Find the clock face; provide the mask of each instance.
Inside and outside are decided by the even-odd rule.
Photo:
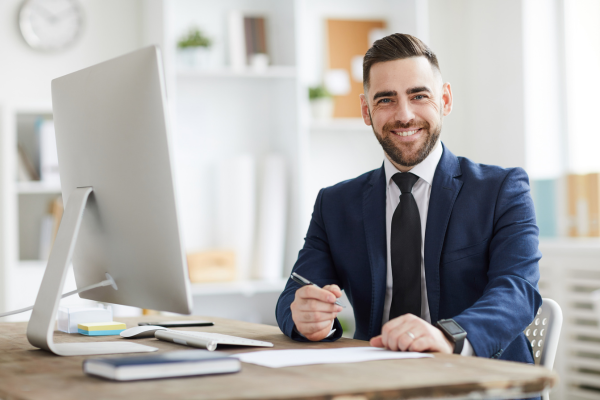
[[[81,33],[83,26],[83,12],[79,4],[76,0],[25,0],[22,5],[19,15],[19,26],[22,34],[26,42],[33,48],[46,51],[54,51],[63,49],[74,43]]]

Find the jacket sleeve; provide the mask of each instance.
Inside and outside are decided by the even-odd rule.
[[[533,202],[530,193],[528,176],[522,168],[516,168],[509,171],[502,184],[497,198],[494,214],[494,226],[489,248],[489,257],[488,282],[482,297],[466,310],[454,318],[468,333],[468,338],[478,356],[498,358],[511,342],[530,324],[542,302],[537,286],[539,275],[538,263],[541,257],[538,247],[539,242]]]
[[[318,194],[308,231],[305,239],[305,243],[292,270],[305,277],[320,286],[335,284],[342,288],[341,282],[336,273],[334,268],[325,227],[322,215],[322,206],[325,189],[322,189]],[[284,334],[297,341],[310,341],[296,332],[291,313],[290,306],[294,299],[296,290],[301,287],[289,278],[286,286],[279,298],[276,308],[276,316],[278,324]],[[336,329],[335,333],[321,341],[327,342],[339,339],[342,335],[342,326],[336,317],[332,330]]]

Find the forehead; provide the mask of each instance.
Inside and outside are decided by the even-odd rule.
[[[370,96],[379,91],[384,90],[394,90],[404,93],[406,89],[419,86],[426,86],[436,91],[438,85],[436,83],[440,80],[439,73],[437,73],[425,57],[413,57],[409,58],[377,63],[371,66],[369,77],[369,92]]]

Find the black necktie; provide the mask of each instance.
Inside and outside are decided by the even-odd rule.
[[[392,301],[389,316],[389,320],[405,314],[411,313],[419,317],[421,316],[421,224],[418,207],[412,193],[413,185],[418,181],[419,177],[411,173],[396,173],[392,178],[401,191],[400,202],[395,211],[392,218],[390,247],[393,283]]]

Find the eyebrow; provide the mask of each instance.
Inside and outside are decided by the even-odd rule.
[[[397,96],[397,92],[395,91],[382,91],[378,92],[374,95],[373,100],[375,100],[381,97],[390,97]]]
[[[425,92],[432,93],[431,89],[425,86],[422,86],[418,87],[414,87],[407,90],[406,93],[408,95],[420,92]]]

